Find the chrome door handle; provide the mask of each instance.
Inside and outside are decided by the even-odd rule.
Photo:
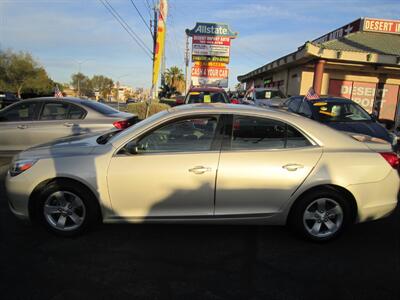
[[[26,125],[18,125],[17,128],[20,129],[25,129],[29,127]]]
[[[65,122],[63,125],[67,127],[71,127],[75,124],[69,122]]]
[[[211,170],[211,168],[209,167],[199,166],[195,166],[197,167],[194,167],[188,170],[190,172],[197,174],[202,174],[206,172],[210,172]]]
[[[300,169],[304,167],[303,165],[297,164],[287,164],[281,167],[289,171],[297,171],[295,170]]]

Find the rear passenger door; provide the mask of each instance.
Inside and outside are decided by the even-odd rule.
[[[32,141],[33,145],[45,143],[55,139],[72,135],[76,135],[81,134],[81,128],[78,123],[80,119],[71,119],[71,116],[78,118],[83,114],[79,111],[75,114],[74,111],[75,105],[61,101],[44,102],[37,122],[31,127],[29,131],[32,137]]]
[[[241,115],[235,115],[227,125],[226,139],[224,142],[220,157],[217,179],[215,215],[267,215],[279,212],[290,197],[306,178],[318,161],[322,153],[322,149],[316,146],[295,127],[281,121],[266,118]]]
[[[32,136],[30,131],[36,122],[40,108],[42,102],[36,101],[22,101],[12,106],[8,107],[0,112],[0,152],[6,153],[11,152],[24,150],[25,149],[32,145]]]

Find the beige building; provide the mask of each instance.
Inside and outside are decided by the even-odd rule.
[[[296,51],[282,57],[244,75],[238,77],[239,82],[246,83],[246,89],[251,86],[260,87],[274,86],[280,88],[285,95],[305,95],[312,86],[318,94],[346,97],[355,101],[364,107],[367,111],[377,113],[380,119],[396,120],[397,110],[399,99],[400,75],[400,20],[389,20],[365,18],[361,18],[303,45]]]

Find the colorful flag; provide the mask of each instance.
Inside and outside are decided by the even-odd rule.
[[[166,21],[167,18],[168,8],[167,0],[159,0],[159,12],[157,24],[157,32],[155,49],[153,67],[153,72],[152,85],[155,87],[157,83],[159,71],[165,44]]]
[[[62,92],[60,91],[58,85],[56,85],[54,92],[54,97],[58,98],[62,98],[63,96]]]
[[[310,88],[305,96],[306,99],[309,100],[315,100],[320,98],[320,97],[311,86]]]

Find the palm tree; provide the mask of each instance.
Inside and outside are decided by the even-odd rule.
[[[166,83],[170,88],[180,92],[184,92],[185,86],[184,87],[185,83],[183,72],[180,68],[176,66],[173,66],[166,70],[165,75],[165,81]]]

